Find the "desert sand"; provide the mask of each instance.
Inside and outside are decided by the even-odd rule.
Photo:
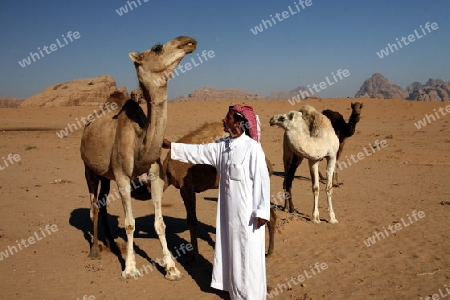
[[[303,103],[314,105],[318,110],[329,109],[336,110],[349,118],[351,101],[363,102],[364,106],[355,135],[347,140],[342,159],[363,152],[362,158],[340,171],[340,178],[345,184],[333,190],[333,205],[339,224],[329,224],[326,208],[326,195],[322,183],[319,202],[321,224],[312,224],[311,219],[313,200],[308,165],[305,160],[297,171],[292,190],[296,212],[292,214],[277,210],[278,222],[273,256],[267,259],[267,282],[273,299],[419,299],[436,294],[434,300],[448,297],[450,289],[450,174],[449,170],[450,116],[442,115],[419,130],[413,123],[449,104],[436,102],[413,102],[404,100],[344,99],[313,99],[292,106],[288,101],[211,101],[170,103],[168,107],[168,122],[166,138],[175,140],[206,122],[222,120],[228,106],[237,102],[253,105],[262,120],[262,145],[276,172],[271,179],[272,203],[283,205],[277,195],[283,191],[282,128],[268,126],[271,115],[299,109]],[[84,116],[91,114],[96,107],[80,107],[0,109],[0,251],[9,254],[0,258],[0,299],[84,299],[167,299],[228,299],[228,295],[210,288],[213,255],[217,190],[210,190],[197,195],[200,259],[194,263],[188,260],[188,251],[179,254],[177,265],[185,277],[179,282],[166,281],[162,269],[145,272],[140,279],[121,279],[124,255],[119,257],[105,250],[100,261],[87,258],[91,237],[91,222],[89,216],[89,200],[79,148],[82,128],[70,133],[66,138],[59,138],[55,133]],[[134,200],[133,207],[136,220],[135,243],[136,259],[139,269],[161,256],[161,248],[153,226],[153,207],[151,201]],[[164,194],[163,211],[169,248],[176,254],[176,249],[190,241],[185,216],[185,209],[177,189],[170,187]],[[108,206],[112,232],[120,246],[125,244],[122,205],[118,199]],[[374,243],[367,247],[367,239],[376,234]],[[386,147],[370,148],[386,140]],[[28,241],[27,246],[17,246],[22,239]],[[163,149],[162,158],[168,153]]]

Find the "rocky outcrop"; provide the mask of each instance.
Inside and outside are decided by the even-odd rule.
[[[71,81],[50,86],[45,89],[40,93],[36,94],[31,97],[26,99],[20,106],[23,107],[53,107],[68,106],[101,105],[108,99],[111,93],[118,90],[115,80],[110,75],[103,75],[94,78],[76,79]],[[126,92],[126,88],[123,87],[119,90]]]
[[[308,88],[300,86],[290,91],[283,91],[275,93],[275,92],[271,93],[269,97],[267,98],[270,100],[297,100],[295,101],[303,100],[309,98],[322,98],[312,93]]]
[[[439,102],[444,101],[450,101],[450,82],[445,82],[440,79],[434,79],[430,78],[424,85],[419,82],[415,82],[406,88],[409,93],[408,100],[425,101],[435,101]]]
[[[13,98],[9,98],[5,97],[7,98],[0,98],[0,108],[12,108],[19,107],[21,104],[25,99]]]
[[[366,94],[371,98],[388,99],[404,99],[408,96],[408,92],[399,86],[390,82],[389,80],[379,73],[374,73],[369,79],[365,80],[359,90],[355,95],[355,98],[358,98]]]
[[[263,95],[251,93],[241,90],[228,89],[222,90],[218,90],[211,88],[202,88],[192,92],[188,96],[184,95],[180,97],[170,100],[175,102],[178,101],[196,101],[219,100],[263,100],[267,98]]]

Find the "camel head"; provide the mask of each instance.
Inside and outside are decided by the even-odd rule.
[[[171,77],[172,73],[178,65],[185,55],[192,53],[196,49],[197,41],[190,37],[184,36],[180,36],[168,42],[164,45],[159,44],[152,47],[152,48],[141,53],[135,52],[129,53],[129,57],[134,63],[140,84],[152,94],[152,91],[161,88],[167,88],[167,82]]]
[[[357,102],[353,102],[351,103],[352,113],[360,115],[361,111],[363,107],[363,103]]]
[[[271,118],[269,122],[270,126],[272,126],[276,125],[284,129],[284,130],[288,130],[291,129],[296,126],[297,122],[295,121],[302,118],[302,117],[301,113],[296,111],[290,111],[284,114],[275,115]]]
[[[353,120],[355,123],[359,122],[360,118],[361,111],[363,106],[363,103],[357,102],[351,103],[352,112],[352,116]]]

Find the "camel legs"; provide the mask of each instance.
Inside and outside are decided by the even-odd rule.
[[[312,216],[312,221],[317,224],[321,222],[319,216],[318,204],[319,190],[320,190],[319,185],[319,172],[318,168],[319,164],[319,161],[310,160],[308,161],[309,163],[310,173],[312,181],[312,187],[314,198],[314,204]]]
[[[122,278],[137,278],[142,275],[136,267],[135,255],[133,246],[134,242],[135,220],[133,216],[131,201],[130,188],[130,177],[122,173],[118,173],[120,174],[115,174],[115,177],[122,200],[122,204],[124,209],[125,215],[125,219],[124,223],[127,237],[127,252],[125,264],[125,270],[122,271]]]
[[[197,232],[198,220],[196,214],[196,197],[195,193],[192,189],[192,184],[186,183],[180,188],[180,194],[183,200],[186,209],[187,215],[187,222],[189,229],[190,233],[191,243],[193,247],[192,261],[196,260],[199,254],[197,238]]]
[[[285,175],[283,183],[284,194],[285,200],[285,204],[283,210],[286,211],[288,206],[289,201],[289,212],[292,213],[294,212],[294,208],[293,204],[291,191],[292,185],[296,170],[301,163],[303,159],[303,157],[298,156],[288,150],[285,145],[283,155],[284,171]]]
[[[171,280],[180,280],[182,277],[182,275],[178,269],[176,268],[175,263],[169,250],[168,250],[166,238],[165,234],[165,230],[166,226],[163,220],[162,213],[161,205],[164,186],[163,173],[163,169],[160,160],[159,160],[152,164],[150,168],[150,173],[154,176],[151,176],[151,188],[152,200],[154,205],[155,213],[155,219],[154,224],[155,230],[158,235],[162,247],[163,253],[163,262],[166,272],[165,278]]]
[[[115,244],[115,243],[111,236],[110,229],[108,221],[107,206],[107,199],[110,189],[110,180],[103,177],[101,177],[100,180],[100,199],[102,199],[102,201],[98,203],[101,220],[104,228],[104,230],[106,241],[106,246],[110,248],[112,251]]]
[[[336,164],[336,158],[334,157],[328,157],[327,160],[327,169],[326,167],[327,179],[326,188],[328,207],[329,218],[329,223],[334,224],[338,223],[338,221],[335,217],[335,214],[333,210],[332,203],[332,194],[333,188],[332,179]]]
[[[99,180],[97,176],[89,169],[85,165],[85,176],[88,187],[90,198],[90,217],[93,224],[93,239],[92,243],[88,257],[92,259],[98,259],[100,256],[100,252],[98,244],[98,210],[99,212],[98,203],[98,192]]]
[[[98,176],[86,167],[85,170],[85,175],[90,195],[91,204],[90,211],[90,216],[93,223],[93,239],[89,255],[87,256],[92,259],[96,259],[100,258],[100,252],[98,242],[98,218],[99,210],[102,221],[104,229],[106,240],[106,246],[111,248],[114,244],[114,242],[111,235],[107,218],[107,213],[106,200],[110,190],[110,181],[104,177]],[[100,198],[102,200],[99,204],[98,197],[98,188],[100,182]]]
[[[272,207],[271,206],[270,213],[270,219],[268,223],[267,222],[267,226],[269,233],[269,245],[268,250],[267,257],[270,257],[274,250],[274,236],[276,224],[276,219],[277,219],[274,208]]]
[[[337,163],[339,160],[341,152],[342,153],[345,142],[345,140],[341,142],[340,141],[339,148],[337,154],[336,165],[333,176],[333,185],[334,187],[338,187],[341,185],[343,185],[343,182],[339,182],[338,171],[338,167]],[[325,181],[327,180],[327,177],[325,176],[320,172],[319,171],[320,179],[320,180]]]

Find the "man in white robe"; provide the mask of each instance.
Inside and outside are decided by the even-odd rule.
[[[270,218],[270,181],[264,154],[259,140],[256,115],[250,106],[236,105],[231,107],[223,121],[225,130],[231,135],[214,143],[198,145],[165,142],[166,147],[170,146],[172,159],[195,164],[208,164],[214,166],[220,174],[218,204],[216,226],[216,240],[211,287],[229,292],[231,299],[240,300],[266,300],[265,233],[265,224]]]

